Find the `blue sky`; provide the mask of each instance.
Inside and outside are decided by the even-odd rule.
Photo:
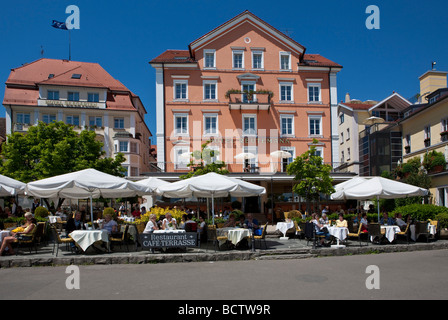
[[[220,1],[190,0],[102,0],[88,1],[38,0],[19,0],[2,2],[0,14],[0,80],[4,83],[0,87],[0,96],[3,101],[5,82],[11,69],[40,58],[42,45],[45,58],[68,59],[68,32],[51,28],[52,19],[63,21],[69,16],[65,12],[67,5],[77,5],[80,10],[80,30],[71,30],[73,60],[99,63],[111,74],[141,98],[148,112],[145,120],[154,136],[156,132],[155,111],[155,71],[147,62],[167,49],[186,49],[189,43],[216,27],[247,9],[281,31],[287,32],[289,36],[307,48],[307,53],[318,53],[340,64],[344,67],[338,75],[338,101],[342,100],[348,91],[352,98],[381,100],[395,91],[408,99],[419,91],[418,77],[431,68],[431,61],[437,61],[436,70],[448,71],[448,24],[446,18],[448,3],[444,0],[415,1],[411,0],[315,0],[311,1],[293,0],[274,1],[260,0],[255,1],[233,0]],[[364,24],[368,16],[365,9],[370,5],[377,5],[380,11],[380,30],[368,30]],[[0,107],[0,118],[5,116],[4,108]]]

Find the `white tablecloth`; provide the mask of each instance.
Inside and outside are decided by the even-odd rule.
[[[337,227],[333,226],[331,227],[327,227],[328,230],[330,234],[331,235],[340,240],[342,240],[346,239],[349,232],[349,229],[345,227]]]
[[[0,243],[2,242],[4,237],[10,236],[10,230],[1,230],[0,233]]]
[[[429,234],[434,236],[435,235],[437,230],[436,231],[436,226],[429,223],[428,224],[428,230]],[[416,241],[415,226],[416,225],[410,225],[411,237],[412,240],[415,241]]]
[[[251,235],[251,229],[239,228],[228,227],[226,228],[221,228],[217,229],[217,235],[220,236],[227,236],[228,240],[235,245],[239,243],[240,241],[246,237],[252,236]],[[220,245],[222,244],[220,241]]]
[[[109,236],[107,231],[105,230],[76,230],[69,234],[84,252],[87,248],[93,244],[98,241],[109,242]]]
[[[286,233],[289,229],[294,227],[294,222],[292,221],[290,222],[278,222],[276,226],[276,230],[278,230],[283,233],[284,237],[286,237]]]
[[[401,230],[398,226],[394,225],[390,225],[392,226],[381,226],[381,229],[384,230],[385,230],[385,236],[388,240],[389,242],[393,242],[395,238],[395,234],[399,232],[401,232]]]

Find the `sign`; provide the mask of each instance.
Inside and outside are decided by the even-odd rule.
[[[77,101],[72,101],[52,100],[45,100],[46,105],[49,106],[57,106],[72,107],[91,108],[98,108],[99,104],[95,102]]]
[[[140,238],[143,249],[149,249],[165,247],[196,247],[198,238],[197,233],[193,232],[187,232],[185,233],[158,233],[140,234]]]

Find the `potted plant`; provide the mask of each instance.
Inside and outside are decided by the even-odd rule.
[[[418,172],[421,165],[420,159],[417,157],[415,157],[409,160],[401,166],[401,171],[403,174],[404,178],[408,177],[410,173],[414,172],[416,173]]]
[[[440,172],[444,170],[446,166],[446,162],[444,154],[440,152],[434,150],[424,155],[423,166],[431,173],[436,173]]]

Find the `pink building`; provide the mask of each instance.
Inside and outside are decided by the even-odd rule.
[[[305,54],[306,48],[250,12],[245,11],[189,44],[188,50],[167,50],[149,62],[156,69],[157,155],[158,166],[165,172],[184,172],[190,170],[186,165],[189,161],[187,154],[200,149],[202,143],[212,139],[209,149],[218,151],[215,160],[225,161],[230,172],[243,172],[249,164],[252,171],[266,174],[285,170],[285,164],[312,147],[314,138],[319,141],[316,146],[325,162],[338,166],[337,98],[336,75],[343,67],[318,54]],[[271,153],[279,150],[288,151],[293,156],[286,159],[272,158]],[[253,154],[255,158],[242,160],[234,157],[244,152]]]

